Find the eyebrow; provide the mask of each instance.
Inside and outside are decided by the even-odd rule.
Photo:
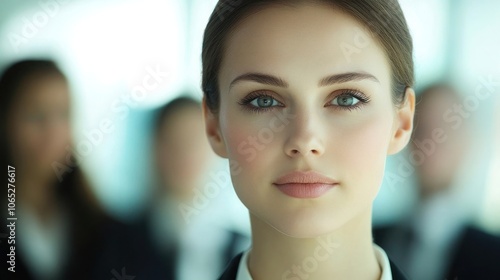
[[[275,76],[261,73],[257,73],[253,72],[255,73],[247,73],[239,76],[232,81],[229,88],[231,88],[236,84],[242,81],[251,81],[263,84],[269,85],[286,88],[289,86],[287,82],[280,78]]]
[[[243,74],[235,78],[230,84],[229,89],[230,89],[236,84],[243,81],[250,81],[268,85],[286,88],[290,85],[281,78],[271,75],[262,73],[252,72]],[[380,83],[378,79],[374,75],[364,72],[346,72],[348,73],[343,73],[331,75],[323,78],[319,81],[318,86],[322,87],[339,83],[343,83],[347,82],[364,80],[368,79],[378,83]]]
[[[349,73],[344,73],[332,75],[326,77],[320,80],[319,85],[321,87],[339,83],[342,83],[354,81],[367,80],[365,79],[371,80],[375,82],[380,83],[378,79],[373,75],[365,72],[347,72]]]

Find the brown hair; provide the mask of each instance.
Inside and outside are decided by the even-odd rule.
[[[224,53],[225,41],[236,24],[243,18],[258,9],[274,4],[293,6],[305,2],[316,2],[330,4],[353,17],[365,25],[384,49],[391,67],[392,75],[393,101],[396,105],[400,105],[405,99],[405,91],[407,87],[413,87],[414,81],[414,74],[412,52],[412,39],[403,13],[397,0],[272,0],[219,0],[213,12],[205,29],[202,52],[202,87],[208,108],[214,113],[218,112],[220,98],[218,76]]]
[[[65,75],[54,61],[47,59],[27,59],[15,62],[7,67],[0,76],[0,135],[0,164],[5,167],[10,166],[17,167],[13,159],[7,137],[8,133],[7,124],[9,116],[12,112],[15,101],[23,94],[22,89],[23,84],[30,83],[33,79],[49,77],[57,77],[67,81],[67,79]],[[64,172],[58,181],[54,180],[55,190],[58,197],[64,201],[68,202],[69,207],[68,211],[75,215],[79,220],[78,226],[83,225],[82,229],[85,229],[84,225],[90,225],[97,214],[103,213],[94,194],[91,191],[89,183],[83,172],[77,165]],[[0,194],[0,207],[4,208],[4,204],[7,200],[6,193]],[[76,232],[79,235],[84,235],[85,230]],[[7,212],[4,212],[0,217],[4,217]]]
[[[158,134],[161,130],[162,126],[166,120],[173,117],[179,112],[183,111],[187,109],[199,109],[201,112],[201,106],[200,102],[186,95],[184,95],[174,99],[161,107],[158,110],[156,118],[155,130],[155,134]]]

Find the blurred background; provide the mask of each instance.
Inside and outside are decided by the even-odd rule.
[[[69,85],[70,99],[68,124],[71,128],[71,145],[66,146],[65,153],[78,159],[78,168],[84,171],[91,195],[104,214],[131,233],[141,231],[147,246],[154,247],[154,233],[139,230],[142,222],[152,224],[152,232],[161,232],[161,222],[155,222],[165,205],[159,198],[163,193],[158,186],[168,184],[156,172],[170,166],[154,156],[162,153],[162,118],[166,113],[165,105],[180,96],[187,97],[195,103],[201,101],[201,45],[204,28],[217,1],[211,0],[109,0],[102,1],[64,0],[2,0],[0,4],[0,66],[1,70],[22,59],[51,59],[57,62]],[[422,108],[417,107],[416,135],[406,151],[389,158],[386,177],[374,207],[374,225],[382,227],[397,224],[403,220],[418,216],[424,204],[441,204],[447,210],[428,210],[434,218],[433,225],[449,217],[448,212],[459,213],[462,220],[492,235],[500,235],[500,55],[499,51],[500,2],[493,0],[478,1],[466,0],[401,0],[401,4],[413,36],[417,94],[429,91],[454,92],[428,106],[425,97],[421,99]],[[189,232],[194,235],[198,227],[215,223],[231,234],[221,243],[236,242],[232,248],[245,248],[249,233],[247,213],[230,187],[228,163],[211,155],[196,170],[203,168],[204,177],[198,178],[188,195],[169,189],[171,196],[179,199],[175,210],[184,222],[205,215]],[[106,268],[108,279],[124,273],[120,264]],[[51,168],[57,173],[70,165],[67,161]],[[179,143],[186,139],[168,139],[167,143]],[[169,109],[178,113],[185,104],[180,102],[181,106]],[[116,226],[107,233],[121,231],[121,226]],[[39,272],[49,276],[39,279],[52,279],[49,272]],[[188,159],[186,165],[202,160]],[[202,279],[191,275],[183,279]],[[428,199],[445,195],[446,199]],[[195,109],[196,119],[202,115]],[[186,172],[181,178],[193,176]],[[216,232],[207,235],[221,236]],[[181,258],[193,258],[188,254]]]

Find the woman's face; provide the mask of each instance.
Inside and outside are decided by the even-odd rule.
[[[460,129],[455,129],[455,123],[447,122],[447,119],[443,118],[443,113],[456,104],[461,103],[459,95],[452,92],[449,89],[437,88],[426,93],[425,97],[418,103],[418,114],[416,117],[416,124],[413,144],[410,146],[413,152],[423,153],[422,144],[432,139],[434,147],[432,151],[426,156],[425,161],[415,166],[416,172],[421,190],[423,194],[428,195],[444,190],[452,186],[454,180],[463,164],[470,145],[470,128],[468,123],[464,123]],[[438,143],[434,141],[436,129],[444,131],[444,136],[445,142]]]
[[[42,76],[32,78],[20,88],[11,108],[9,115],[9,142],[14,163],[20,165],[19,167],[30,172],[48,174],[48,172],[54,172],[51,164],[56,161],[65,162],[66,149],[70,143],[69,110],[69,89],[67,83],[64,79],[54,76]]]
[[[236,192],[251,214],[285,234],[296,237],[312,237],[332,232],[357,216],[369,212],[382,180],[387,153],[396,153],[406,144],[411,126],[412,109],[405,116],[391,101],[391,78],[390,66],[383,50],[360,24],[349,16],[327,6],[307,4],[296,7],[272,6],[253,14],[238,24],[226,43],[226,49],[219,75],[221,101],[219,114],[215,116],[207,111],[207,131],[213,147],[218,154],[228,158],[238,172],[232,172],[232,179]],[[329,178],[336,183],[326,188],[311,185],[293,190],[293,183],[288,195],[277,187],[278,178],[295,171],[304,172],[313,171]]]
[[[199,187],[208,172],[209,166],[213,161],[215,155],[211,149],[203,130],[203,117],[201,109],[195,107],[179,110],[163,121],[158,134],[156,150],[156,158],[158,167],[164,187],[171,193],[182,196],[191,195],[194,188]]]

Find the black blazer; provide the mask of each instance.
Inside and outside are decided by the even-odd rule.
[[[229,264],[225,271],[218,280],[235,280],[237,275],[238,269],[243,253],[240,253],[239,255],[234,258],[233,259]],[[392,275],[393,280],[407,280],[407,279],[403,274],[395,265],[390,259],[390,263]]]
[[[152,222],[151,218],[151,214],[147,214],[134,226],[137,230],[135,241],[142,241],[143,245],[138,249],[134,255],[139,256],[139,260],[134,260],[129,263],[137,269],[130,274],[136,276],[136,280],[176,280],[178,272],[177,268],[181,252],[178,244],[173,242],[170,249],[165,253],[165,248],[161,248],[152,241],[150,231]],[[221,259],[221,266],[217,268],[219,273],[223,271],[227,265],[243,248],[248,248],[247,243],[250,243],[249,238],[235,231],[228,230],[229,237],[224,245],[223,250],[220,255],[214,255],[208,257]]]
[[[487,280],[492,279],[500,279],[500,237],[492,235],[471,226],[467,226],[462,231],[459,238],[452,250],[450,258],[450,264],[443,275],[442,279],[455,280],[483,279]],[[390,233],[395,230],[398,230],[397,226],[387,226],[385,227],[375,228],[373,232],[375,243],[384,248],[390,241]],[[389,257],[391,252],[386,250]]]
[[[458,279],[462,280],[471,279],[478,279],[478,275],[480,279],[500,279],[500,237],[492,235],[471,227],[468,227],[462,234],[460,242],[456,245],[454,257],[447,274],[448,279]]]

